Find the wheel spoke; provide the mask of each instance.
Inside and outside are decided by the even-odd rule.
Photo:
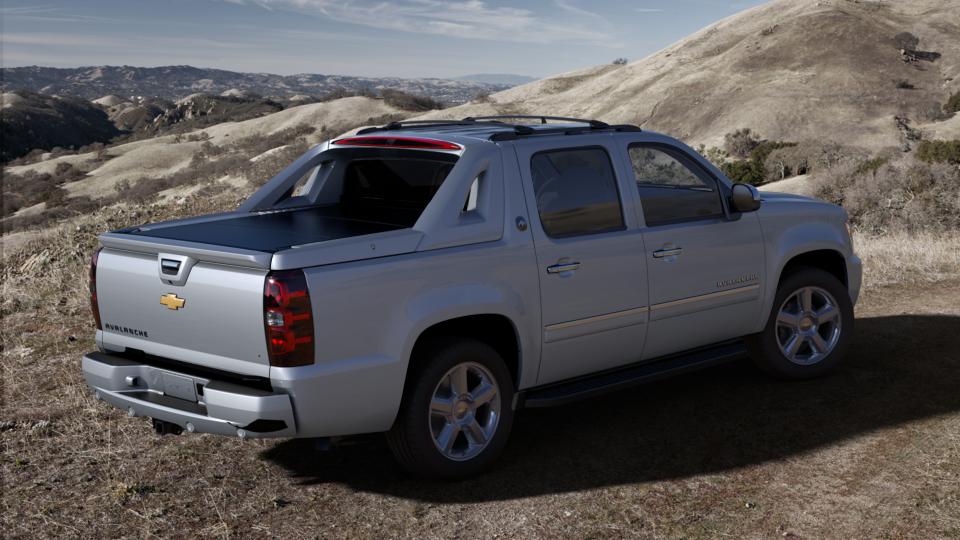
[[[796,314],[791,313],[781,310],[778,314],[777,318],[777,322],[784,326],[795,329],[799,327],[800,320],[800,316]]]
[[[431,414],[447,417],[453,416],[453,398],[446,398],[438,396],[434,396],[431,401],[430,408]]]
[[[808,287],[801,290],[800,295],[802,309],[807,312],[813,312],[813,289]]]
[[[445,453],[449,453],[452,449],[456,439],[460,432],[460,427],[453,423],[446,423],[440,433],[436,438],[437,444]]]
[[[485,381],[472,392],[471,392],[474,405],[479,406],[487,403],[493,399],[497,395],[497,390],[496,386]]]
[[[828,304],[814,314],[818,324],[822,324],[836,319],[839,314],[839,310],[838,310],[832,305]]]
[[[815,332],[808,338],[815,351],[822,354],[829,352],[829,347],[826,341],[822,337],[819,333]]]
[[[459,365],[455,370],[450,373],[451,388],[454,395],[462,395],[469,392],[467,376],[467,367],[463,365]]]
[[[474,419],[465,426],[465,433],[472,443],[479,445],[485,444],[487,440],[487,435],[482,426],[478,423],[476,419]]]
[[[804,338],[798,333],[794,333],[788,341],[784,346],[784,352],[788,358],[794,358],[802,345]]]

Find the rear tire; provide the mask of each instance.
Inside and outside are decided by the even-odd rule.
[[[462,478],[477,474],[490,466],[501,453],[508,439],[513,419],[513,382],[504,362],[494,349],[482,342],[465,338],[439,340],[428,345],[415,361],[416,365],[411,371],[397,420],[387,435],[389,446],[401,466],[417,476],[446,479]]]
[[[835,369],[845,355],[848,348],[854,325],[853,305],[846,287],[833,275],[817,268],[804,267],[794,270],[783,278],[778,288],[770,315],[763,331],[748,338],[747,344],[750,355],[759,368],[776,377],[788,379],[803,379],[821,376]]]

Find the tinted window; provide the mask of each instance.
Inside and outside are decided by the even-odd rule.
[[[548,236],[559,237],[595,233],[623,229],[624,225],[615,177],[609,157],[604,150],[597,148],[547,151],[534,155],[531,161],[531,171],[541,223]]]
[[[720,197],[714,182],[699,174],[669,153],[656,147],[638,146],[630,146],[629,154],[636,180],[646,224],[650,226],[685,220],[715,217],[724,215]]]
[[[422,159],[364,159],[351,162],[346,169],[343,199],[356,204],[385,204],[423,209],[433,197],[455,164],[447,162]]]

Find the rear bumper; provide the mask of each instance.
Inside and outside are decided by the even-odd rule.
[[[133,416],[145,416],[173,423],[188,431],[247,437],[290,437],[296,435],[296,425],[290,396],[190,374],[186,374],[106,353],[94,352],[83,355],[82,370],[86,381],[98,398],[126,411]]]

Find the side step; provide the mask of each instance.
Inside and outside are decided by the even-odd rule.
[[[716,365],[744,357],[746,353],[746,348],[742,341],[737,341],[695,350],[617,369],[544,386],[532,388],[521,393],[518,406],[532,408],[556,406],[649,382]]]

